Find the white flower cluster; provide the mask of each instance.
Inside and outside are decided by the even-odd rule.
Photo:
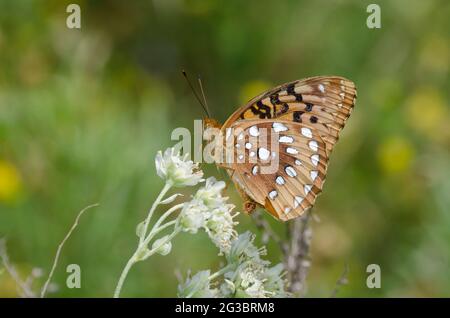
[[[180,224],[183,230],[190,233],[196,233],[201,227],[206,231],[211,239],[221,252],[226,252],[230,249],[232,240],[237,236],[233,226],[238,223],[232,219],[239,213],[232,214],[232,210],[234,209],[234,205],[226,203],[228,197],[223,197],[221,193],[225,186],[224,181],[217,181],[213,176],[206,180],[206,185],[198,190],[190,202],[185,203],[180,218]]]
[[[197,273],[193,276],[186,279],[186,281],[178,286],[178,297],[183,298],[212,298],[219,297],[218,290],[217,288],[211,288],[210,278],[211,274],[209,270],[205,270]]]
[[[202,271],[187,279],[185,283],[180,285],[178,289],[178,296],[181,297],[249,297],[254,298],[277,297],[288,297],[289,295],[285,290],[286,286],[286,282],[284,278],[283,265],[279,264],[271,267],[270,262],[261,258],[266,252],[265,248],[257,249],[253,243],[255,237],[249,232],[245,232],[233,241],[228,253],[226,253],[227,265],[216,273],[211,275],[209,271]],[[214,280],[223,274],[222,283],[216,288],[212,287],[218,285]]]
[[[188,160],[189,154],[187,154],[181,158],[180,154],[175,152],[174,148],[169,148],[165,150],[164,155],[160,150],[157,154],[155,161],[157,174],[169,184],[175,187],[194,186],[203,180],[203,172],[198,168],[198,164],[190,160]]]
[[[220,286],[220,290],[223,297],[249,297],[254,298],[277,297],[285,297],[289,295],[284,291],[286,283],[284,279],[283,266],[281,263],[271,267],[270,262],[260,257],[266,255],[266,248],[258,248],[253,244],[254,236],[249,232],[246,233],[239,235],[238,239],[234,241],[230,252],[227,256],[227,260],[229,264],[234,264],[231,269],[224,274],[224,283]]]
[[[163,152],[158,152],[155,161],[157,173],[166,183],[149,211],[146,219],[137,226],[136,233],[139,238],[139,243],[135,252],[126,265],[119,279],[114,296],[119,297],[123,283],[134,263],[144,260],[156,253],[163,255],[169,254],[172,249],[172,239],[182,231],[194,234],[203,229],[218,248],[220,254],[225,256],[226,265],[213,274],[208,270],[199,272],[188,279],[178,287],[178,297],[284,297],[288,295],[285,291],[286,284],[282,264],[271,267],[270,262],[260,258],[267,253],[265,248],[256,248],[253,243],[254,237],[249,231],[239,236],[234,228],[237,223],[233,220],[238,213],[233,213],[234,205],[227,203],[228,198],[221,195],[225,187],[225,182],[219,181],[212,177],[207,179],[205,183],[192,197],[190,201],[173,206],[163,213],[150,229],[148,228],[157,206],[170,204],[181,194],[177,193],[165,198],[165,196],[172,187],[194,186],[203,181],[203,173],[199,168],[197,164],[188,159],[188,155],[182,157],[172,147]],[[163,231],[173,226],[172,232],[157,239]],[[182,210],[175,218],[171,218],[178,210]]]

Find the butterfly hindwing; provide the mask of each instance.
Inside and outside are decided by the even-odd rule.
[[[247,195],[257,203],[264,207],[277,218],[285,221],[300,215],[314,204],[317,195],[321,192],[327,169],[327,157],[325,144],[318,133],[310,127],[291,121],[272,119],[264,120],[244,120],[234,123],[231,127],[233,131],[237,132],[229,148],[234,150],[234,159],[230,167],[230,175],[239,188],[245,191]]]

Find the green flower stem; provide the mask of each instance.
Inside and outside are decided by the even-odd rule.
[[[208,278],[210,281],[213,280],[218,277],[224,274],[230,270],[231,270],[234,265],[235,264],[228,264],[228,265],[224,267],[218,271],[210,275]]]
[[[146,256],[145,259],[154,254],[159,248],[161,246],[171,241],[181,230],[181,229],[176,223],[174,231],[163,241],[162,241],[160,245],[150,250]],[[147,246],[149,243],[151,239],[150,234],[144,241],[144,242],[143,246]]]
[[[173,232],[163,241],[157,246],[147,252],[145,258],[141,258],[140,256],[143,247],[147,246],[151,239],[150,234],[144,241],[142,245],[141,243],[128,261],[122,272],[115,290],[114,298],[119,298],[122,287],[125,280],[127,276],[129,271],[134,264],[139,261],[144,260],[153,255],[160,247],[169,242],[181,231],[181,228],[176,226],[176,220],[169,222],[159,228],[155,233],[155,234],[161,230],[167,227],[170,222],[170,225],[175,224],[175,228]]]
[[[185,205],[182,203],[177,205],[176,205],[171,208],[168,210],[158,219],[153,228],[150,232],[149,237],[151,234],[152,238],[157,232],[155,233],[153,232],[158,231],[159,233],[160,224],[171,214],[177,210],[183,207]]]
[[[136,258],[137,260],[136,254],[137,256],[137,250],[133,255],[128,261],[122,272],[115,290],[114,294],[114,298],[119,298],[122,287],[126,277],[127,277],[128,273],[131,268],[137,261]]]
[[[157,234],[166,228],[176,224],[177,222],[177,220],[173,220],[173,221],[168,222],[164,224],[157,229],[152,229],[152,231],[150,231],[154,234],[152,235],[155,235]]]
[[[142,236],[141,234],[139,244],[142,244],[147,233],[148,227],[153,214],[156,208],[159,204],[163,198],[166,193],[168,192],[171,187],[171,184],[167,183],[166,183],[156,199],[153,204],[145,220],[143,227]]]
[[[167,237],[169,238],[160,245],[162,245],[170,241],[174,236],[180,232],[180,229],[176,227],[178,221],[174,220],[161,226],[159,225],[172,213],[183,206],[180,204],[173,207],[167,211],[160,217],[147,237],[146,236],[151,219],[156,208],[160,203],[165,195],[171,189],[171,184],[167,183],[165,185],[154,202],[145,220],[142,233],[140,237],[138,246],[136,250],[128,261],[121,274],[114,293],[114,298],[118,298],[120,295],[121,289],[130,269],[137,261],[142,260],[140,257],[142,250],[147,247],[151,239],[158,233],[164,229],[174,224],[175,226],[174,232]],[[160,246],[151,250],[147,253],[145,259],[154,254]]]

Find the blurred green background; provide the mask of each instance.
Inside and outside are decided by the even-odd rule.
[[[135,227],[143,218],[163,184],[155,174],[154,157],[157,151],[171,145],[170,132],[177,127],[193,128],[193,120],[202,118],[203,113],[180,73],[185,68],[194,78],[201,73],[209,103],[215,118],[223,122],[236,107],[263,90],[287,81],[317,75],[340,75],[353,79],[358,89],[357,105],[332,156],[326,186],[314,209],[321,220],[313,224],[312,269],[308,279],[308,296],[329,297],[345,265],[349,265],[349,284],[341,288],[338,296],[368,297],[413,296],[450,296],[450,121],[449,117],[450,1],[376,1],[381,7],[382,29],[368,29],[366,7],[373,1],[251,1],[163,0],[145,1],[38,1],[0,1],[0,236],[6,237],[11,259],[24,278],[35,266],[48,272],[58,245],[80,209],[98,201],[101,206],[88,211],[65,247],[54,280],[60,287],[53,297],[111,297],[120,272],[136,246]],[[177,282],[175,271],[217,269],[221,260],[205,233],[195,235],[181,234],[176,238],[172,253],[167,256],[157,256],[134,266],[121,295],[143,297],[175,297]],[[82,272],[82,289],[65,289],[66,266],[72,263],[80,264]],[[66,28],[66,6],[72,2],[81,5],[82,29],[78,30]],[[382,289],[366,288],[366,266],[372,263],[380,264],[382,273]],[[0,276],[0,296],[17,296],[13,281],[4,271]],[[241,214],[238,229],[256,231],[250,218]],[[269,243],[269,258],[277,263],[281,255],[275,245]],[[241,201],[233,188],[229,187],[227,193],[240,209]],[[213,166],[204,166],[206,174],[222,177]],[[278,232],[284,233],[286,225],[270,220]]]

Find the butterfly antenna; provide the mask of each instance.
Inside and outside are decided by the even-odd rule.
[[[188,84],[192,91],[195,97],[200,104],[207,115],[209,116],[209,114],[205,106],[201,100],[199,96],[195,90],[185,70],[182,70],[182,73],[186,80],[187,80]]]
[[[203,98],[204,104],[206,107],[207,116],[211,118],[211,114],[209,110],[209,108],[204,91],[202,81],[200,75],[198,77],[198,81],[201,93]]]

